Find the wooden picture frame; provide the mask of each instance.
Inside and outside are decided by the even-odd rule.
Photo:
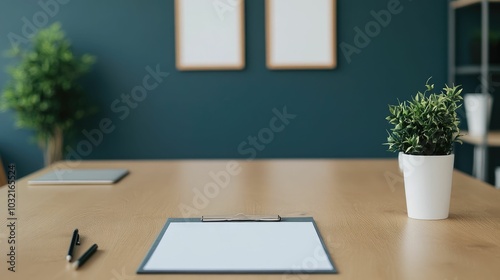
[[[193,70],[242,70],[245,66],[244,15],[244,0],[175,0],[175,29],[176,51],[176,65],[177,69],[182,71]]]
[[[332,69],[336,67],[337,63],[336,32],[336,0],[266,0],[266,64],[269,69]]]

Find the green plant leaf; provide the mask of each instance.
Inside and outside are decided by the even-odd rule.
[[[434,85],[429,83],[430,77],[425,84],[426,89],[423,93],[419,92],[408,101],[400,102],[398,99],[398,105],[389,105],[389,115],[385,118],[393,127],[389,132],[386,144],[389,151],[401,151],[408,154],[421,155],[446,155],[452,153],[454,143],[460,143],[459,126],[460,122],[456,110],[462,106],[461,86],[448,87],[446,85],[440,93],[433,93]]]

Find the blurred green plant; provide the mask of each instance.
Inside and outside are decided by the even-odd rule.
[[[448,87],[447,84],[440,93],[431,93],[434,89],[434,84],[429,84],[430,77],[426,83],[426,89],[423,93],[419,92],[409,101],[399,102],[399,105],[389,105],[389,110],[390,114],[386,119],[390,124],[394,126],[388,133],[387,143],[383,143],[389,146],[389,151],[398,151],[413,155],[450,155],[453,151],[453,144],[457,142],[461,143],[460,139],[459,128],[460,121],[457,114],[457,109],[462,106],[461,86]]]
[[[55,23],[50,26],[40,30],[31,40],[32,48],[24,50],[17,46],[13,46],[6,55],[20,59],[19,65],[9,67],[8,72],[11,78],[4,89],[0,104],[0,108],[4,110],[13,109],[16,113],[16,127],[34,129],[37,142],[44,151],[45,163],[49,164],[63,158],[63,138],[76,129],[75,123],[91,113],[94,109],[85,101],[85,94],[79,83],[79,78],[89,71],[91,67],[95,62],[95,57],[88,54],[78,57],[72,52],[70,42],[66,39],[59,23]]]

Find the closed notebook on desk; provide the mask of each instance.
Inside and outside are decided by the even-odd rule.
[[[76,184],[113,184],[120,180],[129,173],[127,169],[60,169],[45,174],[28,181],[28,184],[35,185],[47,185]]]
[[[136,273],[266,273],[337,273],[333,263],[315,224],[313,218],[283,218],[278,222],[203,222],[198,218],[180,219],[169,218],[164,227]]]

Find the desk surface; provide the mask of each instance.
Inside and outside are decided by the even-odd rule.
[[[132,172],[116,185],[102,186],[27,186],[27,180],[48,170],[44,169],[17,182],[16,273],[9,272],[6,260],[7,248],[7,187],[0,188],[1,207],[0,212],[0,279],[149,279],[322,279],[498,279],[500,272],[500,192],[477,180],[458,172],[454,172],[450,218],[442,221],[422,221],[409,219],[406,215],[404,188],[395,160],[291,160],[241,161],[230,167],[230,171],[241,171],[236,175],[230,175],[227,185],[210,175],[226,171],[228,161],[208,161],[107,161],[78,163],[76,168],[127,168]],[[258,214],[279,214],[283,216],[313,216],[340,273],[334,275],[135,275],[137,269],[168,217],[212,215],[235,213]],[[76,227],[80,230],[83,245],[78,247],[75,255],[79,256],[93,243],[99,244],[99,251],[78,271],[72,270],[65,259],[72,232]]]

